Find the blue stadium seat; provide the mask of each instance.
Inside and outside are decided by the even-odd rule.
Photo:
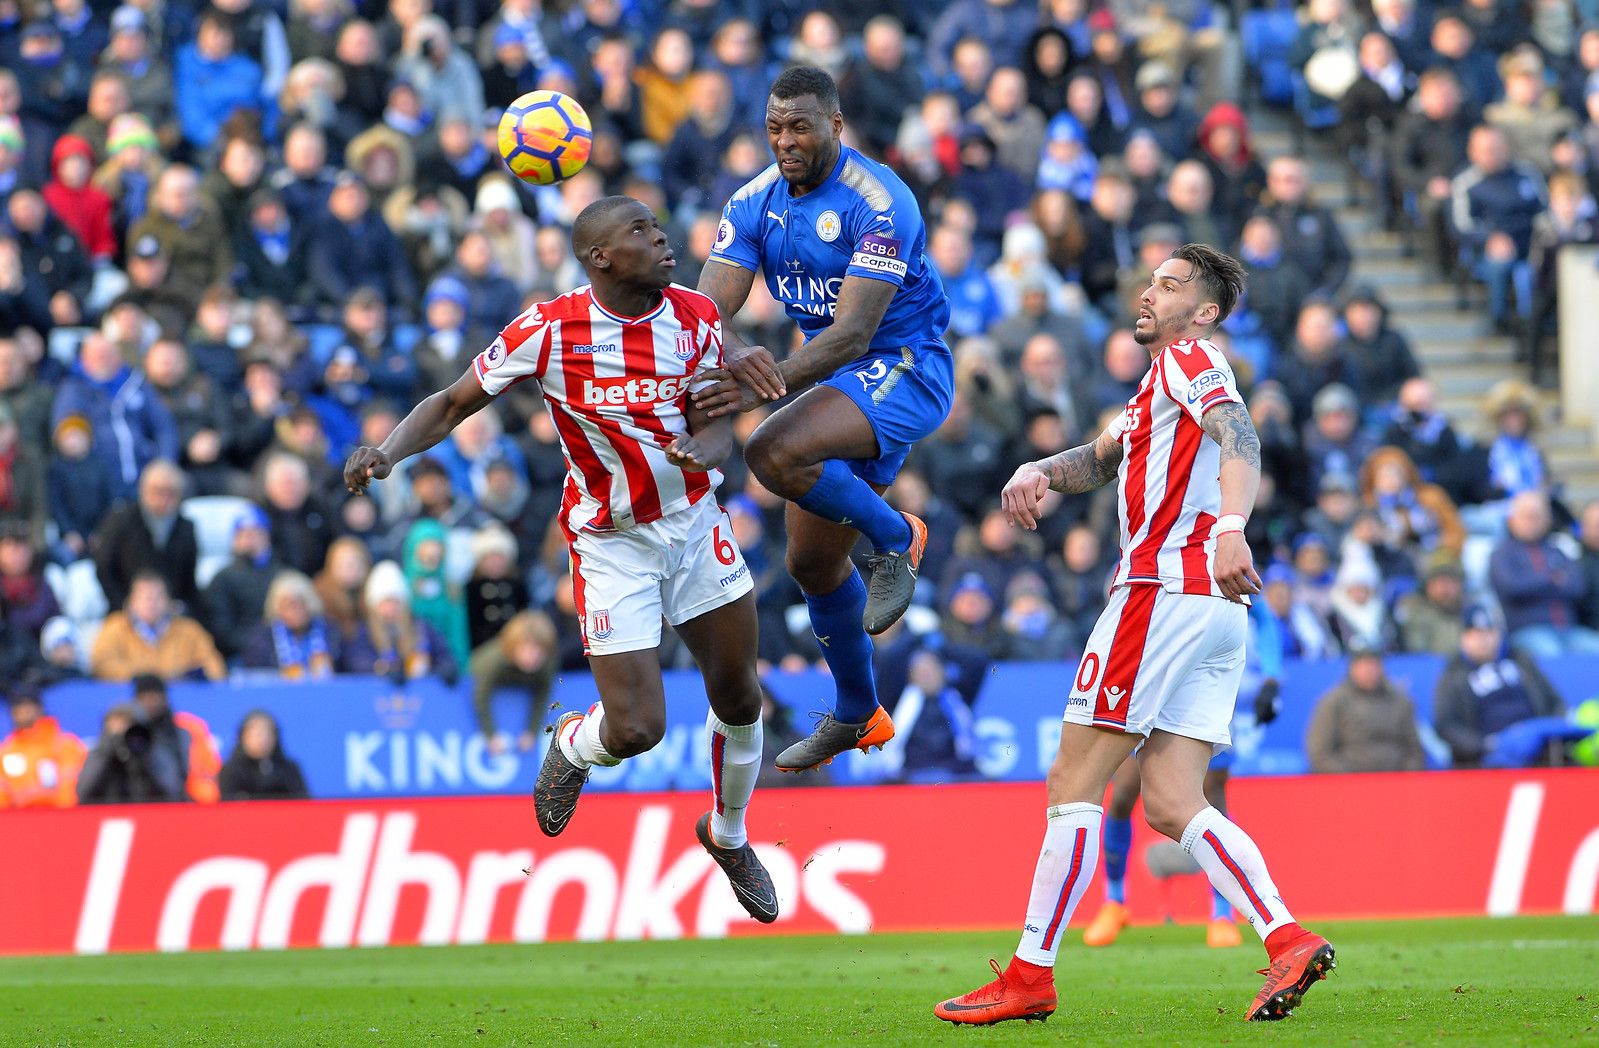
[[[1241,18],[1240,35],[1246,67],[1250,70],[1261,101],[1270,105],[1286,108],[1294,104],[1293,70],[1287,60],[1288,50],[1299,33],[1299,26],[1293,9],[1281,10],[1259,10],[1246,12]]]

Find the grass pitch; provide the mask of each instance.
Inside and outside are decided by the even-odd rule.
[[[1339,970],[1285,1023],[1245,1024],[1241,1018],[1261,980],[1252,971],[1265,960],[1252,938],[1241,950],[1207,950],[1196,927],[1131,928],[1115,947],[1090,951],[1068,938],[1059,973],[1062,1009],[1045,1025],[954,1029],[930,1016],[932,1003],[987,981],[987,957],[1009,958],[1012,933],[755,938],[716,941],[0,959],[0,1045],[305,1045],[346,1046],[477,1045],[803,1046],[1104,1044],[1413,1045],[1599,1044],[1599,923],[1590,917],[1317,924],[1338,946]]]

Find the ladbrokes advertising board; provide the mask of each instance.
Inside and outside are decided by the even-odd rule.
[[[687,793],[589,796],[561,839],[538,835],[525,797],[109,808],[13,812],[0,817],[0,953],[79,952],[698,937],[765,933],[745,916],[692,833],[706,798]],[[1289,905],[1303,918],[1593,912],[1599,881],[1599,772],[1572,771],[1432,773],[1234,781],[1231,810],[1261,843]],[[1033,784],[771,790],[756,794],[751,836],[775,879],[783,911],[775,931],[842,932],[1009,928],[1019,920],[1043,825],[1043,788]],[[1208,901],[1200,877],[1158,887],[1135,860],[1130,887],[1135,919],[1200,918]],[[1160,838],[1140,826],[1134,856]]]

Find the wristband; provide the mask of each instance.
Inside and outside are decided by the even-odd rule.
[[[1241,514],[1233,513],[1221,515],[1211,533],[1213,537],[1218,537],[1224,534],[1233,533],[1244,533],[1247,519]]]

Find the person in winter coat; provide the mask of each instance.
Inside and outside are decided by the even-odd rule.
[[[492,699],[496,691],[513,689],[526,692],[528,713],[516,739],[517,750],[528,753],[535,747],[549,711],[549,700],[558,663],[558,643],[555,628],[546,613],[530,609],[513,616],[496,635],[473,651],[468,667],[473,687],[473,703],[479,729],[492,753],[504,752],[506,739],[500,733],[494,716]]]
[[[194,169],[174,163],[162,172],[151,194],[149,212],[129,229],[126,243],[131,251],[145,235],[151,235],[159,242],[169,260],[169,280],[194,311],[207,288],[230,279],[233,265],[228,229],[213,208],[199,193],[199,179]]]
[[[46,468],[41,451],[23,440],[16,420],[9,407],[0,401],[0,525],[16,525],[34,542],[42,546],[47,512],[46,491]]]
[[[439,521],[424,517],[413,524],[406,535],[403,550],[403,565],[409,588],[409,606],[417,618],[434,626],[449,645],[450,653],[458,666],[464,664],[469,654],[465,603],[463,595],[446,577],[445,562],[448,544],[447,529]]]
[[[164,679],[199,677],[215,681],[226,676],[226,666],[210,635],[194,620],[174,612],[164,579],[148,570],[135,576],[124,608],[108,615],[93,645],[90,658],[92,674],[99,680],[122,681],[148,674]]]
[[[252,58],[235,50],[235,20],[224,12],[211,7],[200,16],[194,41],[178,51],[173,71],[177,115],[185,142],[202,152],[214,144],[225,121],[235,112],[242,109],[268,115],[262,90],[263,68]]]
[[[282,569],[273,556],[269,521],[258,507],[251,505],[242,511],[232,526],[232,561],[215,575],[206,586],[203,596],[206,623],[224,657],[238,657],[262,622],[270,588]]]
[[[1402,597],[1396,606],[1395,617],[1400,627],[1405,651],[1430,653],[1447,656],[1457,651],[1462,630],[1462,613],[1464,609],[1464,573],[1457,558],[1446,550],[1437,550],[1429,559],[1422,576],[1420,589]]]
[[[219,797],[216,779],[221,765],[221,759],[209,727],[203,719],[191,712],[174,710],[171,706],[166,682],[157,675],[140,675],[132,681],[134,703],[139,712],[141,724],[148,729],[155,748],[167,748],[181,754],[184,777],[184,791],[190,800],[202,803],[215,803]]]
[[[119,243],[126,243],[127,231],[147,213],[152,190],[164,166],[157,137],[148,120],[138,113],[124,113],[112,120],[107,133],[107,155],[92,177],[92,185],[106,194],[111,201],[113,229]]]
[[[40,695],[30,689],[13,686],[9,692],[9,706],[12,731],[0,744],[0,809],[70,807],[78,803],[77,782],[88,751],[78,736],[62,730],[56,718],[46,715]]]
[[[185,800],[182,755],[167,747],[152,747],[150,730],[140,723],[138,707],[129,703],[112,707],[104,716],[100,735],[84,760],[77,782],[77,800],[81,804],[176,802]]]
[[[1464,106],[1460,83],[1453,73],[1442,67],[1429,69],[1420,76],[1416,96],[1396,125],[1390,150],[1397,189],[1410,200],[1420,227],[1422,254],[1438,273],[1451,273],[1455,267],[1452,237],[1449,227],[1450,181],[1464,164],[1471,120]]]
[[[93,433],[87,418],[81,415],[67,415],[56,425],[53,442],[54,450],[47,469],[47,497],[50,519],[57,529],[58,541],[53,554],[68,562],[81,558],[89,552],[89,539],[114,504],[113,478],[108,462],[92,453]]]
[[[459,666],[445,637],[429,622],[413,613],[411,589],[403,569],[394,561],[382,561],[372,568],[363,591],[365,616],[362,628],[351,645],[347,658],[347,672],[384,676],[397,683],[432,676],[451,684],[456,680]]]
[[[1530,654],[1506,647],[1504,632],[1490,609],[1478,604],[1466,610],[1459,648],[1440,676],[1435,689],[1433,722],[1438,733],[1449,746],[1455,767],[1476,767],[1493,748],[1494,736],[1516,723],[1536,717],[1562,715],[1566,705]]]
[[[95,454],[110,462],[115,492],[120,498],[131,494],[144,469],[157,458],[175,462],[179,454],[178,433],[174,420],[141,373],[126,367],[115,344],[98,332],[92,332],[82,342],[77,363],[57,391],[52,411],[52,425],[74,415],[87,419],[95,441]]]
[[[236,483],[236,474],[223,458],[233,423],[225,399],[210,376],[193,369],[184,343],[176,338],[163,337],[152,344],[144,356],[144,372],[150,388],[173,417],[182,449],[181,458],[193,495],[213,495],[229,493]]]
[[[1230,102],[1218,102],[1202,118],[1196,135],[1199,147],[1199,158],[1209,170],[1213,180],[1215,206],[1226,218],[1231,228],[1239,228],[1257,205],[1266,187],[1266,171],[1252,152],[1249,124],[1242,110]]]
[[[371,208],[369,193],[356,176],[345,171],[337,177],[325,214],[311,231],[308,247],[308,272],[320,302],[332,307],[340,306],[355,288],[365,286],[377,291],[388,307],[407,314],[415,311],[416,283],[400,244],[381,216]]]
[[[455,45],[449,26],[442,18],[430,15],[419,19],[405,35],[403,55],[395,66],[396,75],[413,86],[425,110],[438,118],[448,115],[458,115],[470,120],[480,120],[485,108],[481,73],[476,64],[468,54]]]
[[[84,305],[92,289],[93,271],[87,253],[75,234],[48,210],[42,197],[32,189],[18,189],[5,202],[11,240],[15,244],[20,275],[24,283],[36,290],[38,297],[48,303],[48,316],[35,316],[37,308],[25,310],[23,320],[45,333],[53,326],[75,326],[84,322]],[[10,292],[4,272],[0,270],[0,296]]]
[[[257,709],[248,713],[241,724],[234,748],[216,778],[222,801],[285,799],[302,799],[309,796],[300,765],[284,753],[278,723],[268,711]]]
[[[1330,600],[1333,631],[1345,650],[1361,647],[1384,653],[1397,647],[1395,631],[1381,593],[1382,578],[1374,562],[1370,558],[1348,551],[1336,574]]]
[[[352,535],[345,535],[333,541],[328,550],[323,569],[313,579],[314,589],[323,606],[324,616],[346,644],[354,639],[360,628],[364,615],[362,591],[372,566],[372,558],[364,542]]]
[[[1382,520],[1388,544],[1415,554],[1441,548],[1458,556],[1464,546],[1465,531],[1454,503],[1440,486],[1424,481],[1417,467],[1401,449],[1384,446],[1371,453],[1359,469],[1363,503],[1378,513]]]
[[[255,298],[268,297],[293,305],[308,297],[306,283],[308,227],[290,214],[279,191],[269,187],[257,190],[248,200],[242,225],[234,237],[232,249],[239,271],[239,288],[242,293]]]
[[[57,140],[52,152],[52,180],[42,188],[42,196],[53,214],[75,234],[94,263],[107,264],[115,251],[116,241],[112,224],[113,203],[108,195],[90,183],[93,172],[93,151],[89,142],[68,134]]]
[[[1579,624],[1578,611],[1587,597],[1588,583],[1581,568],[1558,543],[1551,541],[1551,508],[1546,494],[1530,490],[1512,498],[1506,521],[1506,535],[1489,557],[1489,579],[1505,617],[1505,627],[1515,648],[1540,657],[1599,653],[1599,633]]]
[[[1328,298],[1337,294],[1347,277],[1353,257],[1335,218],[1327,208],[1310,202],[1308,166],[1297,156],[1282,156],[1273,160],[1267,173],[1266,192],[1259,210],[1272,217],[1283,232],[1284,249],[1310,280],[1313,294]]]
[[[1425,757],[1416,726],[1414,706],[1404,690],[1386,678],[1380,652],[1359,648],[1351,651],[1346,678],[1318,700],[1304,739],[1312,772],[1322,773],[1413,771],[1425,769]]]
[[[44,624],[61,612],[54,592],[44,578],[40,546],[35,543],[30,528],[13,524],[0,525],[0,607],[10,624],[37,642]]]
[[[1338,350],[1340,356],[1352,362],[1361,382],[1356,391],[1362,405],[1368,410],[1388,407],[1397,400],[1399,388],[1405,380],[1420,375],[1420,369],[1407,338],[1388,324],[1388,310],[1375,290],[1368,285],[1360,285],[1347,293],[1342,305],[1345,336]]]
[[[261,606],[263,618],[246,639],[240,659],[241,664],[250,668],[276,669],[287,680],[327,679],[346,669],[345,642],[342,634],[328,623],[320,600],[310,579],[295,570],[280,571],[268,589]]]

